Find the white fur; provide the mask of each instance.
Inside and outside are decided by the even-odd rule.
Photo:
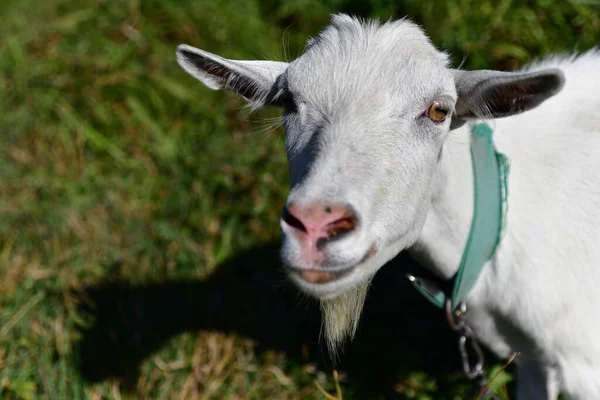
[[[495,257],[485,268],[476,286],[467,298],[469,320],[478,338],[500,356],[505,357],[516,351],[524,352],[518,378],[519,399],[556,399],[558,382],[570,399],[600,399],[600,269],[597,263],[600,258],[600,226],[597,214],[600,210],[600,114],[592,109],[599,107],[600,79],[597,74],[600,64],[600,52],[592,51],[578,58],[556,58],[536,64],[535,69],[558,66],[565,74],[566,84],[560,93],[529,112],[496,120],[495,144],[512,161],[509,188],[508,229]],[[446,180],[439,199],[434,202],[420,236],[412,251],[422,257],[425,252],[434,260],[430,266],[444,276],[452,275],[459,264],[472,213],[472,185],[468,149],[468,130],[464,128],[453,132],[446,145],[442,170]]]
[[[467,125],[450,131],[450,119],[438,125],[422,115],[434,100],[450,106],[454,121],[494,113],[476,83],[494,84],[503,79],[539,84],[539,101],[522,113],[494,120],[496,145],[510,160],[508,230],[493,259],[486,266],[473,291],[467,297],[468,319],[478,338],[502,358],[518,350],[523,354],[518,360],[518,400],[556,400],[559,388],[571,399],[600,399],[600,269],[596,264],[600,256],[600,142],[600,51],[591,51],[579,57],[567,56],[542,60],[520,74],[465,73],[447,68],[447,55],[435,49],[419,27],[405,20],[380,24],[338,15],[321,35],[310,42],[306,53],[288,65],[227,60],[190,47],[182,47],[177,57],[186,70],[212,88],[238,91],[254,103],[279,105],[286,92],[293,94],[297,108],[284,114],[292,190],[287,201],[306,203],[322,199],[351,204],[361,217],[358,230],[327,245],[323,252],[327,265],[306,265],[301,258],[302,248],[284,223],[282,256],[291,271],[309,269],[334,270],[354,268],[342,278],[326,284],[307,283],[297,274],[289,274],[302,290],[321,299],[326,334],[332,348],[355,331],[370,278],[383,265],[405,248],[440,277],[449,278],[456,272],[470,226],[473,203],[472,176]],[[191,53],[203,58],[197,63]],[[366,257],[372,247],[377,251]]]

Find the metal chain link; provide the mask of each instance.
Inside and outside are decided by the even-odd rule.
[[[466,305],[462,302],[457,311],[453,312],[451,306],[451,301],[448,297],[445,304],[447,321],[452,330],[458,333],[458,347],[461,359],[463,370],[468,379],[472,381],[474,394],[476,399],[487,400],[500,400],[489,387],[485,375],[483,368],[484,364],[484,355],[477,341],[474,336],[472,329],[466,323]],[[468,356],[473,353],[474,364],[470,361],[473,359]]]

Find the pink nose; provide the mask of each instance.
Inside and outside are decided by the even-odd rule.
[[[284,209],[282,215],[282,227],[287,228],[286,231],[294,235],[298,239],[303,250],[306,254],[307,261],[317,262],[322,260],[322,256],[321,252],[328,242],[339,239],[349,233],[356,229],[358,221],[355,213],[350,207],[340,204],[322,201],[318,201],[310,204],[303,205],[293,202],[289,203]]]

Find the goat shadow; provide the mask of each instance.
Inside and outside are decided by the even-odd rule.
[[[275,350],[285,352],[289,359],[298,363],[310,362],[328,370],[334,368],[320,337],[320,311],[317,303],[302,297],[283,274],[279,259],[279,244],[274,243],[246,251],[218,266],[213,274],[204,280],[180,280],[134,286],[124,281],[111,281],[86,288],[82,309],[94,322],[89,326],[80,328],[81,338],[77,344],[78,371],[87,382],[94,383],[111,378],[119,379],[125,386],[134,387],[137,380],[140,363],[175,335],[202,330],[233,332],[254,340],[258,351]],[[403,265],[414,261],[404,252],[383,267],[374,278],[365,306],[360,326],[355,339],[347,344],[335,367],[346,373],[353,390],[361,399],[376,396],[395,397],[394,384],[414,371],[421,371],[436,377],[438,398],[445,398],[443,393],[450,393],[451,386],[459,382],[460,362],[455,335],[446,325],[442,311],[426,301],[408,282],[403,273]]]

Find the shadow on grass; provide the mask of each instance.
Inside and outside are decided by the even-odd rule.
[[[188,331],[213,330],[238,333],[255,341],[259,350],[283,350],[292,361],[311,362],[328,369],[333,365],[319,340],[320,316],[317,303],[300,296],[295,288],[285,279],[280,266],[278,245],[274,244],[247,251],[224,263],[207,280],[174,281],[142,286],[132,286],[124,282],[113,282],[89,288],[86,293],[96,306],[87,310],[95,320],[93,326],[83,331],[79,345],[80,373],[91,384],[113,377],[131,383],[136,381],[140,362],[175,335]],[[354,341],[347,344],[336,368],[345,371],[351,380],[353,388],[360,393],[392,395],[394,382],[414,371],[423,371],[437,378],[439,392],[449,391],[459,369],[459,361],[454,334],[446,327],[441,311],[433,307],[409,285],[402,272],[403,263],[412,261],[407,255],[402,254],[389,263],[376,275],[368,297],[359,331]]]

